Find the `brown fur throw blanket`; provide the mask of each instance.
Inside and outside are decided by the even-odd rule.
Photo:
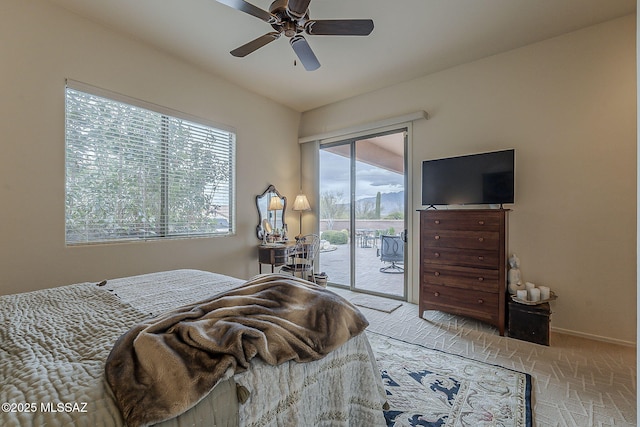
[[[290,276],[272,274],[257,276],[239,287],[194,304],[183,307],[138,324],[118,339],[107,360],[105,370],[106,379],[125,420],[130,427],[153,424],[172,418],[188,410],[204,398],[219,381],[233,374],[248,369],[251,359],[257,356],[274,366],[287,361],[307,362],[319,359],[360,333],[369,325],[366,319],[352,304],[334,293],[312,283]]]

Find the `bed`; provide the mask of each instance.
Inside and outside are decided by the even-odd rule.
[[[195,270],[175,270],[92,283],[83,283],[0,297],[0,426],[125,426],[117,395],[105,378],[105,364],[115,351],[114,345],[136,325],[222,293],[232,293],[246,285],[246,281],[219,274]],[[289,361],[273,366],[256,357],[245,372],[229,372],[189,410],[156,425],[164,426],[283,426],[314,425],[349,426],[384,426],[385,422],[382,410],[385,400],[380,374],[365,334],[360,332],[322,358],[306,363]]]

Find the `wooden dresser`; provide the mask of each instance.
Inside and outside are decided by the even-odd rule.
[[[508,210],[501,209],[471,210],[420,210],[420,281],[419,310],[421,319],[425,310],[438,310],[477,319],[496,326],[499,330],[500,335],[504,335],[505,327],[506,280],[507,254],[507,230]]]

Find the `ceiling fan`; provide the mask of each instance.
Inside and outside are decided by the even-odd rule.
[[[231,51],[232,56],[244,57],[260,48],[277,39],[283,34],[290,39],[290,43],[294,51],[306,70],[311,71],[318,69],[321,65],[302,33],[310,35],[368,36],[372,31],[375,25],[371,19],[319,20],[310,19],[308,11],[311,0],[275,0],[271,5],[268,12],[243,0],[216,0],[221,3],[258,18],[270,24],[275,30],[257,38]]]

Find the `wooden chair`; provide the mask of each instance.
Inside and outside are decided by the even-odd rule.
[[[287,272],[293,275],[300,275],[301,278],[315,282],[314,276],[314,263],[319,251],[320,245],[320,239],[318,235],[310,234],[301,237],[293,248],[288,252],[288,261],[285,265],[281,267],[281,271]],[[310,274],[311,279],[308,278]]]

